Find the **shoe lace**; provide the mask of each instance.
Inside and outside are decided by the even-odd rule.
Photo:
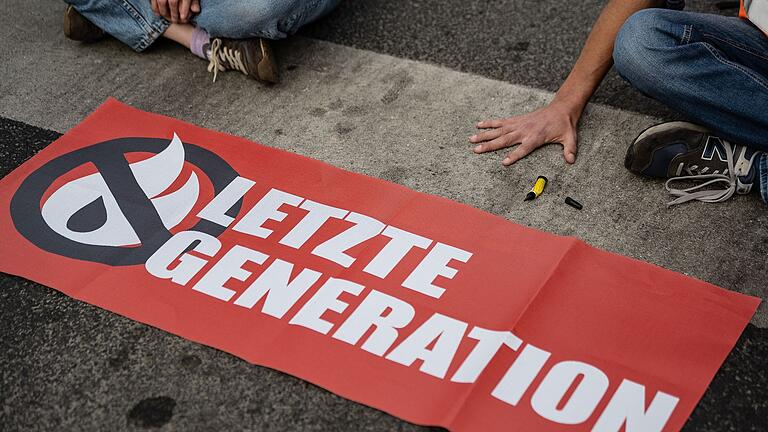
[[[678,167],[676,172],[676,176],[680,176],[684,172],[686,173],[686,177],[697,175],[712,174],[719,174],[728,175],[728,169],[724,169],[721,174],[718,169],[711,172],[709,172],[710,167],[700,167],[696,164],[691,164],[687,165],[681,162]]]
[[[209,56],[209,63],[207,68],[208,72],[213,72],[213,82],[215,82],[219,71],[223,71],[227,69],[232,69],[237,70],[245,74],[249,73],[243,61],[242,54],[240,50],[233,49],[222,45],[221,39],[214,39],[211,44]]]
[[[665,184],[665,188],[670,194],[676,198],[666,204],[672,206],[695,200],[710,203],[715,203],[722,202],[732,197],[737,188],[737,176],[734,170],[734,149],[730,144],[724,143],[726,156],[727,168],[721,174],[716,170],[711,173],[707,173],[708,167],[699,168],[698,165],[693,165],[686,166],[682,163],[678,166],[677,173],[678,176],[668,179]],[[670,186],[674,183],[679,181],[703,181],[703,183],[687,188],[679,189]],[[711,189],[710,187],[716,184],[722,184],[726,187],[722,189]],[[680,175],[684,171],[689,175]]]

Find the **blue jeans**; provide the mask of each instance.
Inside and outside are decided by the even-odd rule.
[[[192,18],[192,23],[208,32],[213,37],[223,37],[237,39],[260,37],[271,39],[281,39],[293,34],[302,26],[328,13],[338,4],[339,0],[200,0],[201,12]],[[138,52],[142,51],[154,42],[168,27],[169,22],[155,14],[151,9],[150,0],[65,0],[85,17],[102,29]]]
[[[707,127],[726,139],[764,152],[768,151],[768,37],[752,24],[740,18],[663,9],[647,9],[634,14],[624,24],[617,37],[613,55],[615,67],[621,76],[640,91],[679,112],[693,122]],[[761,196],[768,204],[768,155],[762,153],[758,161]]]

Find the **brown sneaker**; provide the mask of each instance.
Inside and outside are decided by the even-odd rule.
[[[211,40],[210,47],[203,47],[209,59],[208,71],[213,73],[213,81],[215,82],[218,72],[226,70],[237,70],[248,76],[260,81],[270,83],[279,83],[279,77],[275,58],[268,40],[262,38],[244,39],[236,39],[216,38]]]
[[[104,38],[105,32],[84,17],[72,6],[68,5],[65,10],[64,19],[64,35],[71,40],[82,42],[94,42]]]

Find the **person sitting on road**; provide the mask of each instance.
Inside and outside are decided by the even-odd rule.
[[[502,161],[509,166],[547,143],[562,143],[566,163],[575,163],[577,149],[577,124],[588,101],[613,64],[620,75],[641,92],[660,101],[693,122],[668,122],[651,127],[638,135],[627,151],[624,164],[632,173],[669,179],[665,185],[675,198],[670,205],[693,200],[720,203],[735,194],[747,194],[756,182],[762,198],[768,204],[768,48],[768,0],[742,0],[740,18],[682,11],[684,0],[669,0],[665,2],[658,0],[611,0],[604,8],[570,74],[547,106],[530,113],[505,119],[480,121],[476,126],[486,130],[470,137],[474,152],[482,153],[517,145]],[[674,189],[670,183],[681,179],[693,180],[704,184],[685,189]],[[724,190],[710,188],[717,183],[726,185]]]
[[[261,82],[276,83],[279,79],[277,66],[269,41],[284,38],[296,32],[300,27],[325,15],[337,5],[339,0],[238,0],[233,2],[200,0],[123,0],[119,2],[108,0],[65,0],[68,4],[65,12],[64,31],[67,37],[76,41],[91,42],[101,39],[108,33],[138,52],[144,51],[161,36],[182,44],[198,57],[209,61],[208,71],[213,73],[214,82],[219,71],[236,70]]]

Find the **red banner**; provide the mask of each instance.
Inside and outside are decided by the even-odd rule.
[[[73,297],[263,365],[306,379],[338,394],[416,423],[444,426],[454,431],[667,431],[681,428],[757,307],[758,300],[639,261],[598,250],[574,238],[562,237],[523,227],[476,209],[242,139],[134,109],[110,99],[88,118],[2,180],[0,184],[0,270],[40,282]]]

